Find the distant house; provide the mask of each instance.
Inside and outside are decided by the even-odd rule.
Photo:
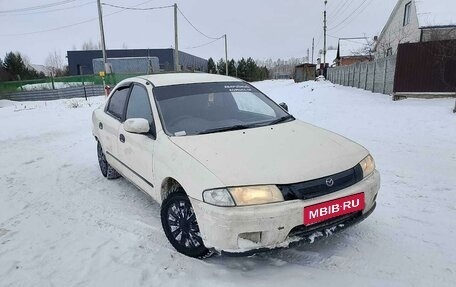
[[[356,38],[340,38],[338,44],[336,59],[337,66],[345,66],[354,64],[362,62],[371,61],[373,58],[371,51],[371,47],[369,41],[366,37],[360,37]]]
[[[324,59],[324,56],[322,51],[321,51],[319,56],[317,59],[317,63],[316,67],[317,75],[324,75],[326,78],[326,72],[325,67],[327,68],[332,67],[336,65],[336,62],[337,50],[333,49],[328,49],[326,52],[326,63],[323,63]]]
[[[166,49],[130,49],[106,50],[107,58],[118,58],[141,57],[157,57],[159,60],[159,68],[164,71],[174,71],[174,49],[168,48]],[[67,51],[67,54],[69,70],[70,75],[78,75],[82,73],[85,74],[94,74],[93,65],[93,60],[104,57],[101,50],[78,50],[76,51]],[[207,72],[207,60],[181,51],[179,51],[179,63],[183,71],[200,71]]]
[[[398,0],[398,1],[387,22],[378,38],[375,48],[375,58],[382,58],[390,55],[397,54],[399,44],[408,43],[428,42],[431,41],[456,39],[456,0]]]
[[[336,64],[337,50],[335,49],[328,49],[326,52],[326,66],[328,67],[332,67]],[[317,59],[317,69],[323,68],[323,60],[324,56],[322,51],[321,51],[318,58]]]
[[[316,65],[314,64],[306,63],[304,64],[296,65],[293,77],[295,82],[297,83],[306,81],[315,80],[316,76]]]

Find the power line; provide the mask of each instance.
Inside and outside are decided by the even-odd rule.
[[[223,38],[223,35],[222,37],[212,40],[209,42],[199,45],[191,47],[187,47],[184,49],[194,49],[209,45]]]
[[[369,2],[358,12],[360,13],[356,15],[349,21],[344,25],[338,29],[337,29],[331,33],[338,33],[344,29],[346,27],[352,22],[356,19],[356,17],[364,12],[371,2]],[[367,1],[371,1],[373,0],[369,0]]]
[[[65,29],[68,28],[79,25],[87,23],[93,21],[98,20],[98,17],[94,17],[86,20],[74,23],[67,25],[57,27],[43,30],[14,34],[0,34],[0,37],[6,37],[23,36],[27,35],[38,34],[48,32]],[[126,11],[126,9],[125,9],[118,11],[105,15],[105,17],[108,17]],[[138,4],[132,7],[135,7],[146,4],[155,0],[149,0]]]
[[[64,1],[56,2],[45,4],[34,6],[22,8],[6,10],[1,10],[0,13],[1,14],[13,13],[20,12],[30,11],[44,9],[62,5],[77,1],[78,0],[66,0]]]
[[[197,28],[192,23],[183,13],[180,9],[179,7],[178,10],[185,20],[199,33],[205,37],[209,39],[217,40],[222,38],[224,36],[218,37],[211,37],[207,35],[201,31]]]
[[[354,2],[356,0],[346,0],[345,2],[341,2],[342,5],[340,7],[337,11],[337,14],[333,17],[331,18],[335,21],[336,21],[342,17],[343,17],[343,15],[350,7]]]
[[[343,20],[336,25],[334,26],[330,29],[328,30],[333,30],[338,27],[342,25],[344,23],[349,20],[349,18],[353,16],[367,1],[372,1],[370,0],[363,0],[363,2],[356,8]],[[370,4],[368,3],[369,4],[365,6],[364,9]]]
[[[345,6],[350,0],[340,0],[340,1],[337,6],[333,9],[332,8],[329,14],[332,16],[335,14],[333,13],[341,12],[341,8],[342,10]],[[335,2],[330,2],[333,3]]]
[[[169,8],[175,7],[172,5],[165,6],[149,7],[143,8],[129,7],[114,5],[106,3],[103,3],[101,4],[107,6],[121,9],[126,10],[134,10],[138,11],[147,10],[153,10]]]
[[[95,4],[95,2],[91,1],[79,5],[62,8],[50,10],[40,11],[33,12],[27,13],[15,14],[7,15],[9,14],[1,15],[0,13],[0,17],[3,16],[18,16],[29,15],[42,14],[59,11],[72,9],[77,8],[78,8],[89,5],[90,4]]]

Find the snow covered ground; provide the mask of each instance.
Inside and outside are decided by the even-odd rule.
[[[51,82],[46,82],[48,83],[27,84],[20,87],[16,90],[32,91],[30,90],[42,90],[47,89],[45,90],[54,89],[61,89],[71,87],[81,86],[84,84],[81,82],[54,82],[54,87],[53,87]],[[89,85],[93,84],[93,82],[84,82],[85,85]]]
[[[159,207],[124,179],[109,181],[102,178],[97,165],[95,144],[90,131],[91,111],[104,100],[99,98],[45,102],[20,103],[0,101],[0,189],[0,286],[240,286],[317,286],[455,286],[456,276],[456,116],[451,113],[454,99],[393,101],[387,96],[321,82],[309,82],[298,84],[286,80],[261,82],[254,84],[278,102],[286,101],[292,114],[303,120],[342,134],[362,144],[372,152],[382,176],[382,182],[377,209],[366,221],[344,232],[311,244],[302,244],[292,249],[278,250],[246,258],[215,257],[202,261],[182,256],[171,247],[162,231],[159,218]]]

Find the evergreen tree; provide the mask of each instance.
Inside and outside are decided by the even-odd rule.
[[[27,67],[20,53],[9,52],[5,55],[3,66],[6,71],[16,80],[23,80],[34,79],[44,77],[44,74],[41,73],[41,75],[36,71]]]
[[[258,80],[257,71],[257,66],[254,60],[250,57],[249,57],[246,62],[246,80],[249,81],[256,81]]]
[[[4,68],[2,59],[0,57],[0,81],[5,81],[9,80],[9,76],[5,69]]]
[[[225,75],[226,67],[225,62],[222,57],[217,63],[217,66],[218,74],[223,75]]]
[[[238,74],[238,78],[245,80],[247,80],[247,64],[244,58],[240,58],[242,59],[238,61],[238,65],[237,70]]]
[[[208,61],[208,73],[215,74],[217,74],[217,68],[215,63],[213,59],[211,58],[209,58]]]
[[[236,67],[234,59],[231,59],[228,64],[228,72],[229,76],[236,77]]]
[[[22,79],[25,74],[27,69],[24,63],[20,54],[16,53],[10,52],[6,54],[3,65],[5,69],[6,70],[19,80],[20,79]]]

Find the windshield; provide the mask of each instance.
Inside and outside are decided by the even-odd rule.
[[[173,136],[180,136],[200,134],[255,127],[272,124],[294,119],[280,107],[251,85],[241,82],[221,82],[219,83],[202,83],[157,87],[153,90],[164,129],[167,134]]]

